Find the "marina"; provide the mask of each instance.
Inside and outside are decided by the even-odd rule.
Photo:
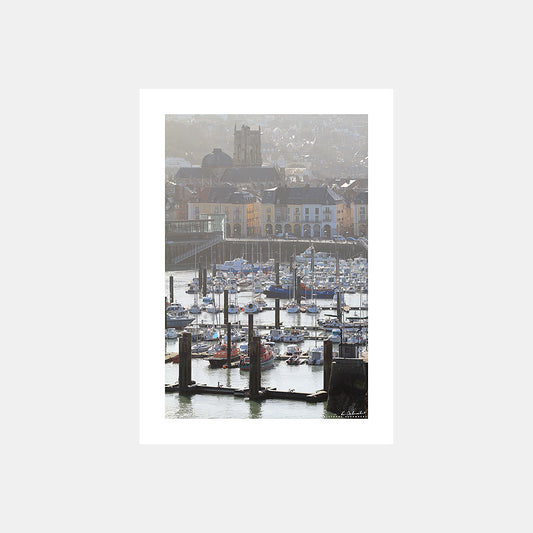
[[[331,371],[324,367],[324,348],[329,338],[334,362],[339,357],[340,343],[352,343],[352,355],[365,365],[368,361],[368,298],[366,280],[366,261],[342,261],[330,259],[320,266],[303,262],[279,266],[269,260],[267,269],[250,265],[240,257],[237,263],[242,271],[232,271],[235,263],[225,262],[222,269],[214,267],[168,271],[166,275],[166,309],[177,310],[181,318],[188,317],[191,321],[180,329],[177,338],[166,338],[165,371],[165,417],[170,418],[335,418],[340,415],[327,410],[327,392],[325,388],[325,373]],[[250,324],[261,354],[259,377],[254,377],[252,358],[248,353]],[[269,297],[267,289],[273,286],[283,286],[291,297],[292,309],[287,309],[287,302],[282,306],[279,299]],[[333,298],[314,303],[315,275]],[[187,350],[187,361],[180,362],[180,345],[184,340],[183,332],[191,345]],[[180,365],[190,365],[186,375],[188,384],[180,389]],[[342,297],[333,299],[342,279],[343,286],[354,287],[353,291],[341,293]],[[232,341],[231,358],[227,358],[228,322]],[[306,313],[309,305],[317,306],[316,312]],[[166,314],[167,325],[172,324],[172,314]],[[255,379],[260,379],[255,390],[251,384]],[[191,307],[199,312],[187,314]]]

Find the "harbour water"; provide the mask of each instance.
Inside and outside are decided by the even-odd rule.
[[[299,401],[283,400],[265,400],[260,403],[224,395],[194,395],[190,397],[181,396],[177,393],[167,393],[165,397],[165,417],[170,418],[252,418],[295,419],[338,418],[325,410],[325,401],[314,404]],[[263,387],[275,387],[279,390],[291,390],[313,393],[323,388],[323,366],[310,366],[305,364],[297,366],[287,365],[285,361],[277,361],[274,367],[263,371],[261,377]],[[248,386],[249,373],[236,368],[228,369],[211,369],[207,360],[195,358],[192,362],[192,380],[214,386],[220,385],[239,388]],[[186,294],[188,284],[196,274],[192,269],[180,271],[166,272],[166,294],[169,295],[169,275],[174,277],[174,300],[187,308],[194,303],[194,294]],[[316,325],[318,318],[326,318],[325,314],[334,314],[334,311],[322,311],[319,316],[306,313],[291,313],[281,310],[280,317],[283,327],[307,325]],[[274,310],[254,314],[254,327],[274,324]],[[213,314],[202,312],[193,323],[216,324],[223,323],[223,313]],[[178,379],[178,364],[165,364],[166,383],[175,383]],[[241,312],[236,315],[228,315],[232,324],[248,326],[248,314]],[[345,294],[345,304],[352,306],[361,306],[362,295],[357,293]],[[250,290],[237,293],[239,307],[243,306],[255,296]],[[322,340],[306,340],[299,344],[303,352],[317,345],[322,345]],[[167,352],[178,352],[178,340],[166,340]],[[215,294],[216,305],[223,307],[223,294]],[[318,300],[319,305],[333,305],[332,300]],[[287,343],[277,343],[281,353],[285,352]],[[274,306],[274,299],[264,298],[270,308]],[[317,331],[310,334],[322,335],[323,331]],[[351,311],[349,315],[354,315],[358,311]]]

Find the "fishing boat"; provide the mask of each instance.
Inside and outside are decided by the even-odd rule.
[[[232,342],[240,342],[246,340],[247,334],[240,330],[233,330],[231,333],[231,338]],[[224,342],[227,342],[227,335],[224,335],[221,340]]]
[[[220,307],[216,306],[214,303],[210,303],[206,308],[206,312],[214,314],[218,313],[221,311]]]
[[[202,311],[198,303],[193,303],[189,309],[189,313],[192,314],[200,314]]]
[[[239,313],[240,309],[236,304],[231,303],[231,304],[228,305],[228,313],[231,314],[235,314]]]
[[[193,281],[188,284],[188,289],[187,287],[186,293],[191,294],[197,294],[199,291],[198,279],[196,277]]]
[[[231,261],[225,261],[224,264],[217,264],[216,269],[223,272],[242,273],[248,273],[252,272],[252,265],[248,261],[243,258],[237,258]]]
[[[260,356],[261,367],[261,371],[271,368],[274,364],[275,360],[274,352],[272,348],[269,344],[261,343]],[[247,355],[242,355],[240,358],[240,369],[244,371],[250,371],[250,357]]]
[[[204,340],[209,341],[215,340],[219,339],[219,333],[215,328],[211,326],[207,326],[205,330],[204,331]]]
[[[283,342],[290,343],[298,343],[303,341],[305,336],[303,331],[296,329],[292,329],[288,330],[285,330],[281,338],[282,343]]]
[[[191,351],[192,358],[193,357],[198,357],[201,353],[202,355],[207,353],[210,347],[210,345],[204,342],[200,343],[198,343],[192,346]]]
[[[275,342],[280,342],[284,332],[280,329],[271,329],[269,333],[266,337],[267,342],[268,341]]]
[[[175,339],[178,337],[178,333],[176,329],[174,328],[168,328],[165,333],[165,338],[168,339]]]
[[[256,313],[260,310],[259,309],[255,302],[252,301],[247,304],[246,305],[244,308],[244,312],[249,313]]]
[[[194,318],[189,318],[186,309],[174,315],[167,313],[166,316],[166,324],[167,328],[171,328],[182,329],[194,321]]]
[[[285,308],[288,313],[296,313],[300,311],[300,307],[296,301],[295,300],[291,300],[287,305],[286,308]]]
[[[317,314],[321,312],[321,308],[317,304],[313,302],[307,306],[307,312],[313,314]]]
[[[341,329],[337,328],[334,328],[331,332],[327,339],[328,340],[332,341],[334,343],[340,343],[341,341]]]
[[[309,350],[308,365],[323,365],[323,347],[318,347],[318,346]]]
[[[222,368],[227,362],[227,344],[219,344],[216,349],[215,353],[207,359],[211,368]],[[230,362],[235,362],[239,360],[240,356],[240,351],[236,344],[232,343],[231,351]]]
[[[258,308],[259,311],[262,311],[264,307],[268,306],[267,305],[266,301],[262,298],[259,296],[260,297],[255,297],[254,300],[255,303]]]
[[[315,252],[313,247],[308,247],[302,254],[294,256],[297,263],[305,263],[310,262],[314,256],[314,264],[322,264],[326,265],[335,263],[336,257],[329,254],[325,252]]]
[[[190,333],[192,342],[196,342],[205,340],[205,333],[203,329],[198,326],[190,326],[186,328],[186,332]]]
[[[286,354],[289,356],[286,362],[289,365],[299,365],[303,363],[303,361],[301,358],[302,353],[300,349],[297,345],[290,345],[287,347]]]

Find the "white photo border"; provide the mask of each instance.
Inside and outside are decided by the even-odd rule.
[[[393,89],[140,89],[140,444],[393,444],[393,147]],[[371,313],[369,320],[369,419],[329,419],[307,420],[165,419],[164,369],[163,354],[165,349],[161,326],[164,293],[165,249],[164,234],[165,118],[167,114],[368,114],[369,208],[369,298]]]

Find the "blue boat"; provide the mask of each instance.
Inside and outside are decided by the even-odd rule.
[[[333,298],[335,291],[334,289],[313,290],[303,284],[301,286],[301,296],[307,298],[312,298],[329,299]],[[294,290],[292,289],[279,287],[275,285],[272,285],[265,291],[266,297],[283,299],[294,298]]]

